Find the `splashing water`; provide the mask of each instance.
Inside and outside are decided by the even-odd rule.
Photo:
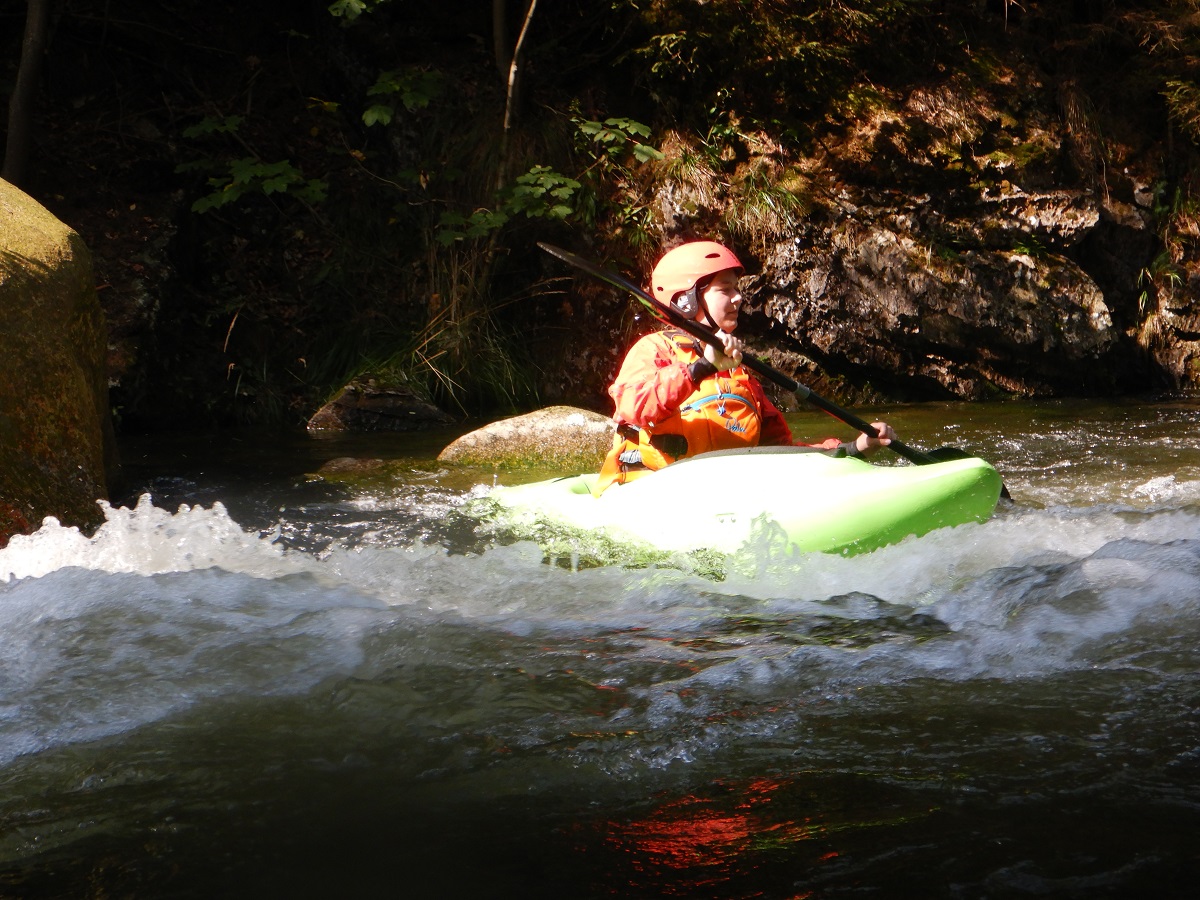
[[[997,460],[1018,502],[986,523],[932,533],[860,557],[780,556],[765,542],[726,562],[716,580],[685,563],[582,568],[549,562],[537,543],[482,530],[457,511],[480,491],[442,488],[420,473],[389,488],[320,492],[292,480],[270,486],[247,514],[244,498],[188,482],[196,501],[174,507],[165,497],[105,508],[106,522],[90,537],[52,521],[0,551],[0,762],[5,772],[0,876],[40,894],[71,894],[97,882],[110,891],[206,896],[229,884],[307,894],[390,889],[400,862],[410,891],[539,896],[835,896],[921,881],[923,896],[1118,896],[1149,884],[1165,897],[1191,883],[1195,857],[1178,836],[1194,833],[1200,807],[1200,514],[1196,476],[1186,459],[1154,472],[1150,446],[1179,448],[1172,412],[1117,465],[1059,464],[1066,432],[1005,428],[1014,458]],[[1148,426],[1107,417],[1086,431],[1119,448]]]

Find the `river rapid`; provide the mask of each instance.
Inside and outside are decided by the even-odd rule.
[[[414,896],[483,897],[945,898],[1193,896],[1200,862],[1200,407],[1188,403],[924,405],[881,411],[913,446],[969,448],[995,463],[1015,499],[987,523],[937,532],[859,557],[782,557],[752,545],[715,576],[682,559],[655,565],[588,565],[587,554],[545,553],[535,541],[475,522],[467,504],[510,474],[446,469],[433,458],[451,435],[363,438],[163,438],[126,441],[127,497],[92,537],[49,521],[0,553],[0,897]],[[338,457],[387,457],[399,474],[386,484],[354,487],[309,475]],[[848,434],[828,418],[789,416],[798,435]],[[680,516],[705,498],[680,497]]]

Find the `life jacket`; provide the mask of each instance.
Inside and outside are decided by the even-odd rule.
[[[743,366],[705,378],[675,413],[662,422],[639,428],[628,425],[620,425],[593,491],[596,497],[613,483],[623,483],[639,472],[660,469],[679,459],[710,451],[757,446],[760,434],[761,414],[751,387],[751,376]],[[677,345],[682,361],[700,357],[695,340],[684,332],[667,331],[663,334]]]

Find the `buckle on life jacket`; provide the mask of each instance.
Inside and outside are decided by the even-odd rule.
[[[640,449],[636,446],[639,442],[640,428],[627,423],[619,423],[616,427],[617,434],[629,444],[636,445],[620,452],[617,458],[623,469],[630,467],[643,467]]]
[[[676,459],[686,456],[688,451],[687,438],[679,434],[667,433],[665,434],[651,434],[648,438],[649,444],[661,454]],[[620,463],[627,466],[644,466],[640,449],[634,447],[621,452],[617,458]],[[632,444],[640,443],[642,430],[632,425],[623,423],[618,425],[616,430],[621,437]]]

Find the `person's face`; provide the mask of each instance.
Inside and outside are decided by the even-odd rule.
[[[702,294],[702,300],[712,319],[724,333],[731,333],[737,328],[739,309],[743,298],[738,289],[738,280],[733,270],[726,270],[717,274]],[[703,312],[697,314],[698,319],[703,318]]]

